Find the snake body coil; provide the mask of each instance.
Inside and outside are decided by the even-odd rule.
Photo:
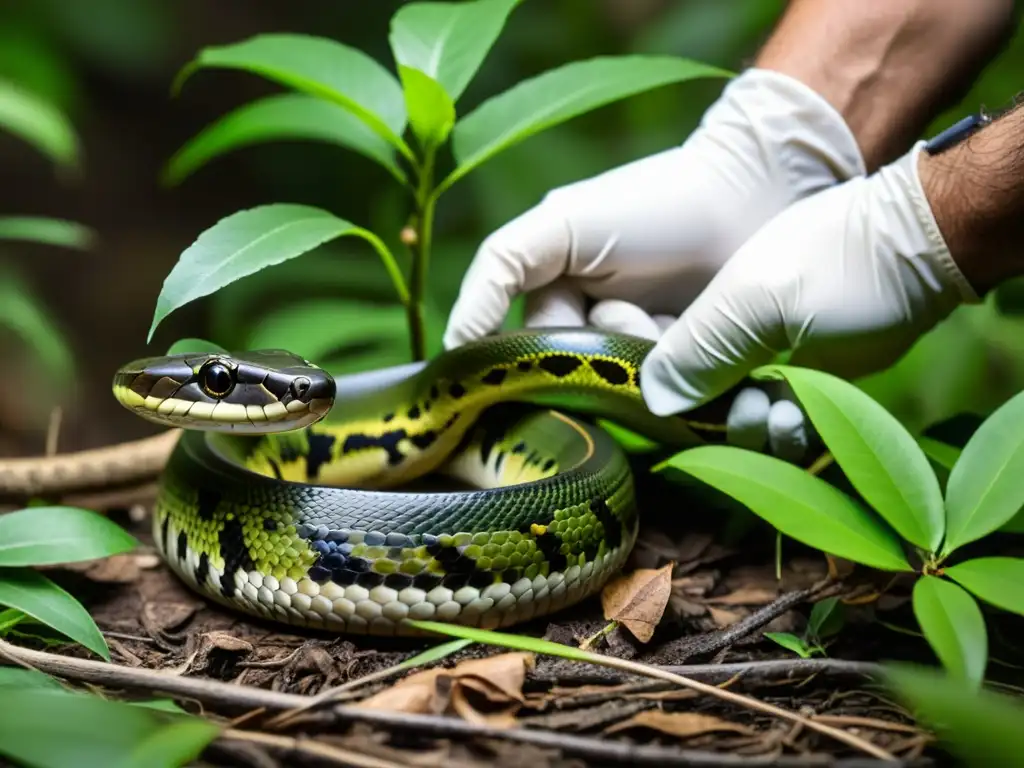
[[[334,380],[312,364],[282,352],[246,353],[238,357],[203,354],[148,359],[127,365],[115,376],[114,393],[120,402],[146,418],[186,429],[162,476],[153,518],[154,538],[167,563],[194,589],[228,606],[284,623],[351,633],[386,635],[413,633],[404,618],[431,619],[492,628],[506,626],[569,606],[595,592],[621,567],[634,542],[638,523],[632,475],[624,453],[603,429],[540,406],[560,406],[605,417],[669,444],[690,445],[703,441],[692,420],[654,417],[644,406],[637,376],[652,343],[633,337],[576,329],[516,332],[482,340],[444,354],[429,363]],[[435,470],[472,487],[468,490],[416,489],[409,484]]]

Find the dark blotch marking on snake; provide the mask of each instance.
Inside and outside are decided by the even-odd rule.
[[[482,383],[494,386],[502,384],[507,376],[508,372],[505,368],[493,368],[484,375],[481,379]]]
[[[316,479],[322,466],[330,461],[332,449],[336,439],[334,435],[315,433],[310,430],[307,434],[309,448],[306,457],[306,476],[308,480]]]
[[[387,452],[389,465],[393,466],[401,463],[404,457],[398,448],[398,443],[409,436],[404,428],[387,432],[379,436],[373,436],[358,434],[349,435],[345,440],[342,447],[342,452],[346,454],[352,452],[368,448],[381,448]]]
[[[520,360],[516,365],[517,369],[522,372],[526,372],[532,369],[533,363],[531,360]]]
[[[278,530],[278,522],[271,518],[264,518],[263,522],[263,526],[264,530],[270,532],[274,532]]]
[[[161,548],[164,552],[168,551],[169,522],[170,520],[169,516],[165,516],[161,524],[160,535]]]
[[[458,382],[453,382],[449,387],[449,395],[454,399],[460,399],[466,394],[466,390],[464,386]]]
[[[220,580],[222,594],[229,598],[235,596],[234,574],[240,569],[247,573],[255,569],[255,565],[245,543],[243,527],[241,521],[237,518],[224,520],[223,527],[219,535],[220,550],[224,561],[224,570]]]
[[[197,493],[197,513],[200,519],[204,521],[212,521],[215,515],[216,509],[220,501],[221,496],[219,493],[208,488],[200,488]]]
[[[203,552],[200,556],[199,562],[195,570],[194,575],[197,582],[201,586],[205,584],[209,571],[209,559],[207,553]]]
[[[184,560],[186,556],[188,539],[185,531],[183,530],[179,532],[176,543],[177,549],[177,556],[179,560]]]
[[[597,375],[609,384],[618,386],[628,383],[630,379],[630,375],[629,370],[617,362],[599,359],[594,359],[589,361],[591,367]]]
[[[419,405],[415,405],[409,409],[407,415],[410,420],[416,420],[420,418],[421,414],[421,410]]]
[[[555,459],[547,459],[542,466],[542,471],[546,472],[551,470],[555,465]]]
[[[267,461],[277,480],[282,481],[284,480],[279,463],[272,458],[267,457]]]
[[[414,446],[423,451],[436,441],[438,435],[435,430],[428,430],[422,433],[411,435],[410,440]]]
[[[582,360],[573,356],[565,355],[551,355],[543,358],[538,362],[538,366],[543,370],[559,378],[561,378],[569,375],[582,365]]]
[[[601,524],[604,530],[604,537],[610,548],[615,548],[621,545],[623,535],[622,524],[613,514],[605,499],[598,497],[592,500],[589,506],[590,510]],[[588,555],[589,559],[593,557]]]

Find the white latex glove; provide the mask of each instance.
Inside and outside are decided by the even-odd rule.
[[[466,274],[443,340],[448,349],[498,330],[515,295],[528,292],[526,325],[534,327],[597,325],[655,339],[661,331],[649,317],[665,315],[674,320],[696,297],[738,247],[765,222],[792,202],[865,171],[857,143],[842,118],[823,98],[801,82],[775,71],[750,69],[730,82],[685,144],[551,192],[538,205],[486,238]],[[645,312],[621,311],[621,302],[597,305],[587,318],[584,297],[628,301]]]
[[[924,333],[961,303],[979,300],[951,257],[921,185],[917,167],[923,141],[902,158],[869,177],[857,178],[797,203],[775,217],[742,246],[678,320],[667,329],[642,366],[642,391],[651,410],[660,416],[683,411],[715,397],[782,350],[794,350],[789,363],[826,370],[850,378],[880,370],[895,361]]]

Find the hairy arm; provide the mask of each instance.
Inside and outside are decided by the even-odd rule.
[[[762,50],[755,65],[790,75],[816,90],[840,112],[856,137],[869,172],[897,158],[939,112],[955,103],[1013,33],[1015,22],[1015,0],[791,0],[773,35]]]
[[[922,186],[940,230],[954,260],[980,296],[1007,279],[1024,274],[1024,106],[1011,110],[961,143],[935,156],[921,155],[919,170]]]

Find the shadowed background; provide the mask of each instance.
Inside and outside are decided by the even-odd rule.
[[[63,408],[60,450],[76,450],[152,433],[155,429],[118,407],[108,390],[116,366],[132,358],[161,353],[178,337],[201,336],[228,347],[281,345],[345,372],[407,361],[407,332],[391,286],[373,251],[360,241],[341,240],[187,306],[163,323],[149,346],[145,340],[161,284],[181,253],[203,230],[235,211],[277,201],[316,205],[375,231],[401,254],[398,236],[408,212],[403,191],[373,162],[335,146],[302,141],[261,144],[222,156],[173,187],[160,184],[160,173],[172,154],[200,130],[239,105],[283,89],[247,73],[211,70],[194,75],[175,99],[170,86],[177,72],[205,46],[232,43],[266,31],[322,35],[359,48],[393,70],[387,39],[389,17],[402,3],[388,1],[158,0],[8,0],[0,3],[0,76],[65,110],[80,138],[83,163],[77,178],[56,172],[52,163],[21,140],[0,131],[0,215],[45,215],[80,222],[95,230],[97,240],[88,251],[1,241],[0,354],[0,455],[35,454],[43,449],[48,415],[56,404]],[[476,246],[487,233],[540,200],[546,190],[682,142],[723,87],[721,81],[698,81],[660,89],[608,106],[524,142],[491,160],[446,194],[439,204],[428,316],[431,351],[436,351],[449,307]],[[460,115],[519,81],[569,61],[607,54],[644,53],[680,55],[735,70],[748,63],[784,6],[783,0],[526,0],[516,11],[459,105]],[[1024,343],[1012,285],[994,303],[960,310],[894,368],[864,385],[912,426],[921,427],[962,411],[986,412],[1024,386]],[[1024,62],[1024,41],[1018,36],[962,103],[935,122],[934,131],[983,105],[997,107],[1013,97]]]

